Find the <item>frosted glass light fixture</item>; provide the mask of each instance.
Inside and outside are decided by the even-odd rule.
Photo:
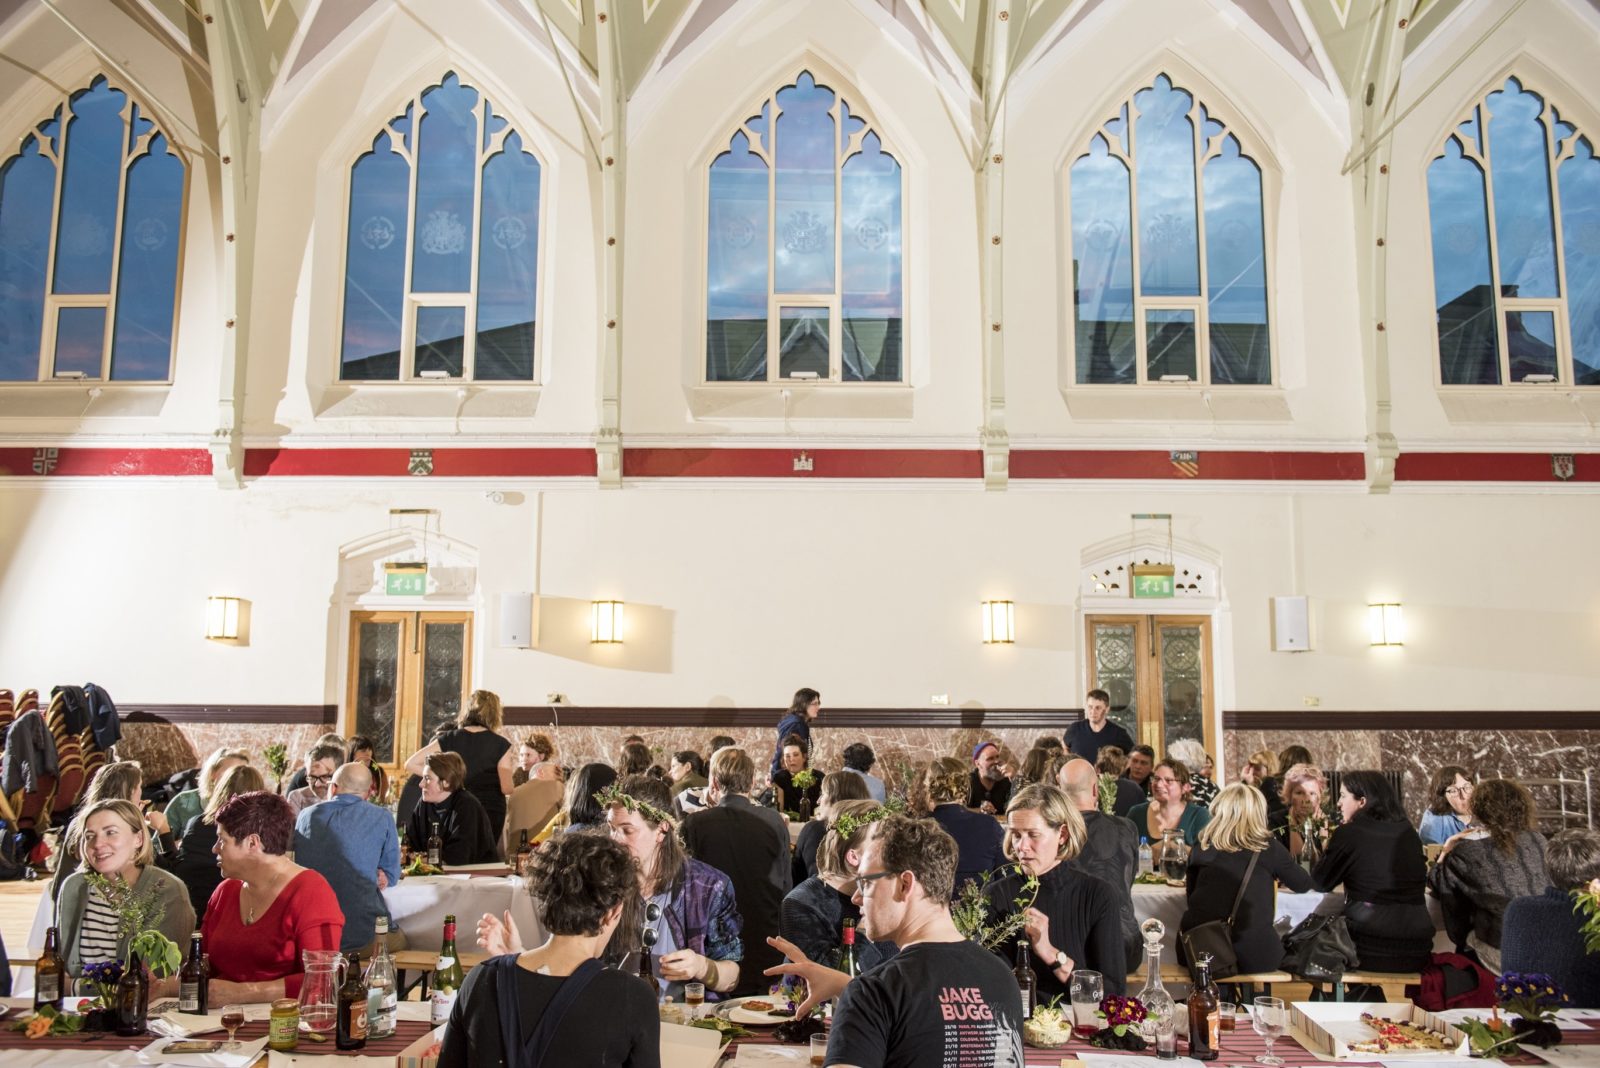
[[[213,640],[238,641],[240,634],[241,598],[227,596],[213,596],[207,598],[207,604],[205,638]]]
[[[1015,642],[1014,615],[1014,603],[1008,600],[982,601],[982,623],[983,643],[988,644],[1008,644]]]
[[[623,626],[624,602],[613,600],[592,601],[591,608],[591,643],[600,644],[619,644],[623,642]]]
[[[1401,603],[1373,603],[1368,605],[1369,611],[1369,627],[1370,645],[1375,646],[1403,646],[1404,634],[1404,623]]]

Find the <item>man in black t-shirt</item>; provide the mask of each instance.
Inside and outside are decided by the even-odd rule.
[[[781,939],[771,940],[790,960],[768,974],[798,974],[808,981],[808,998],[796,1011],[801,1015],[821,1001],[838,996],[824,1064],[857,1068],[924,1068],[931,1065],[960,1065],[975,1068],[1023,1068],[1022,1004],[1015,978],[999,958],[963,936],[950,917],[949,902],[957,859],[957,843],[934,822],[895,815],[878,822],[862,849],[855,886],[862,913],[858,929],[868,940],[892,940],[902,948],[898,955],[850,981],[839,971],[807,960],[793,945]]]
[[[998,815],[1004,812],[1011,793],[1011,781],[1001,773],[1001,755],[997,743],[992,741],[978,743],[973,752],[973,770],[970,775],[969,790],[966,806],[993,815]]]
[[[1107,718],[1110,708],[1110,696],[1104,689],[1093,689],[1085,697],[1084,718],[1072,724],[1064,734],[1065,745],[1074,755],[1093,763],[1097,760],[1100,749],[1105,746],[1115,746],[1127,753],[1134,748],[1134,740],[1127,730]]]

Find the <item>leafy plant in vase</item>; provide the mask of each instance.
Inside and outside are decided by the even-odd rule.
[[[284,776],[288,769],[289,764],[287,748],[283,743],[271,743],[263,749],[263,757],[275,781],[277,792],[281,794]]]

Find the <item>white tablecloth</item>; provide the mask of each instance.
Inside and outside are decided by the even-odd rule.
[[[411,876],[382,892],[390,914],[392,927],[405,933],[409,950],[436,950],[440,948],[445,914],[454,914],[458,923],[457,943],[459,950],[477,949],[475,930],[478,919],[486,912],[500,917],[507,909],[511,912],[526,947],[538,946],[545,940],[546,932],[535,916],[533,899],[514,877],[490,877],[468,878],[447,875],[443,876]]]

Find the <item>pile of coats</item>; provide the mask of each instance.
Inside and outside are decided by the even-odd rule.
[[[82,686],[57,686],[52,691],[50,705],[41,712],[38,690],[25,690],[18,699],[10,690],[0,689],[0,731],[4,731],[4,752],[0,756],[0,813],[10,826],[0,857],[22,862],[41,850],[39,832],[70,813],[120,737],[120,724],[114,703],[104,689],[89,682]],[[0,877],[7,875],[6,866],[0,863]]]

